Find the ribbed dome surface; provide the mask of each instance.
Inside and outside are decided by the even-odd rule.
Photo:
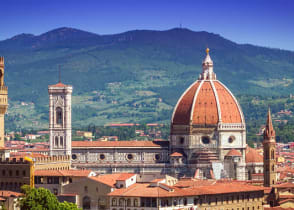
[[[191,123],[195,125],[211,125],[216,124],[221,121],[223,123],[243,123],[242,115],[243,115],[238,103],[230,91],[220,82],[216,80],[198,80],[188,88],[181,97],[178,102],[175,108],[172,120],[172,124],[183,125],[187,125]]]

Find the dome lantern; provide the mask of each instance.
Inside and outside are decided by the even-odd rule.
[[[203,71],[201,75],[200,73],[199,80],[216,80],[216,75],[213,71],[213,62],[209,54],[210,49],[208,47],[206,50],[206,56],[202,63],[202,67]]]

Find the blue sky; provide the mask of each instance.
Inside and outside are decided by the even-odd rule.
[[[165,30],[176,27],[182,26],[195,31],[206,31],[216,33],[226,38],[239,43],[249,43],[262,46],[292,50],[294,51],[294,0],[205,0],[201,1],[195,0],[49,0],[1,0],[0,5],[0,15],[1,19],[0,26],[0,41],[21,33],[32,33],[37,35],[59,27],[72,27],[100,34],[112,34],[137,29],[144,29]]]

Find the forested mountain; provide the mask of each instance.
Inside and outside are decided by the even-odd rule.
[[[10,108],[8,121],[14,119],[20,120],[18,126],[44,126],[47,122],[48,104],[47,86],[58,82],[58,68],[60,64],[62,82],[73,85],[74,89],[73,105],[74,109],[74,125],[92,124],[104,124],[111,121],[120,122],[141,121],[148,122],[161,121],[168,122],[171,116],[172,109],[181,94],[198,76],[201,71],[201,63],[205,55],[205,49],[209,46],[211,56],[214,62],[214,69],[218,78],[236,95],[256,95],[269,96],[286,95],[294,91],[294,52],[255,46],[237,44],[216,34],[205,32],[195,32],[188,29],[177,28],[165,31],[137,30],[111,35],[99,35],[71,28],[59,28],[37,36],[30,34],[21,34],[6,40],[0,41],[0,56],[5,56],[5,76],[6,84],[9,88]],[[17,110],[20,100],[27,103],[33,102],[31,107],[22,107],[22,112]],[[40,121],[34,125],[20,122],[28,120]]]

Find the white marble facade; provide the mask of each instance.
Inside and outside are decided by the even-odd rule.
[[[49,97],[49,119],[50,151],[50,155],[71,155],[71,133],[72,129],[71,124],[71,102],[72,86],[61,84],[63,83],[59,83],[48,87]]]

